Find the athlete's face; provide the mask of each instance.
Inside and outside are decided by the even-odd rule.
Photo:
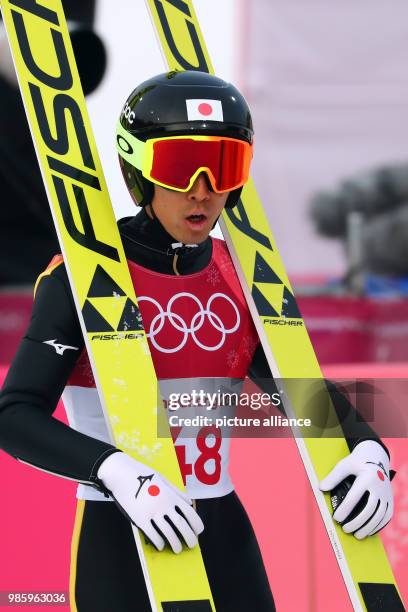
[[[168,189],[155,185],[155,189],[152,204],[155,215],[170,235],[178,241],[187,244],[197,244],[203,242],[208,236],[214,224],[224,207],[230,192],[219,194],[211,190],[206,180],[205,173],[200,173],[189,192],[180,192]]]

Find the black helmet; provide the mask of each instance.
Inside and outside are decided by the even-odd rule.
[[[253,128],[250,110],[244,98],[234,86],[215,76],[200,71],[173,71],[158,75],[144,82],[135,89],[128,98],[121,112],[117,135],[117,146],[121,169],[128,189],[134,201],[141,206],[149,204],[153,197],[154,185],[142,175],[141,170],[133,165],[122,154],[127,154],[129,145],[124,138],[127,132],[141,141],[169,136],[202,135],[221,136],[245,141],[252,145],[253,139]],[[186,101],[203,100],[213,101],[218,100],[222,111],[221,116],[215,116],[212,121],[205,117],[189,119]],[[242,190],[240,186],[229,194],[226,207],[234,207],[238,201]]]

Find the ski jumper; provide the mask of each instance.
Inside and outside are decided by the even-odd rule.
[[[31,322],[10,368],[0,398],[0,447],[16,458],[39,468],[81,483],[72,549],[71,594],[79,612],[91,610],[149,611],[150,607],[130,525],[113,502],[107,502],[98,489],[96,473],[103,460],[117,449],[107,441],[90,370],[85,355],[80,358],[84,343],[64,264],[58,261],[45,272],[38,284]],[[173,240],[156,220],[151,220],[143,209],[137,216],[118,222],[123,243],[138,295],[144,297],[140,305],[153,357],[164,395],[179,392],[178,379],[183,378],[188,392],[204,384],[216,392],[217,375],[226,386],[239,385],[246,372],[252,378],[272,378],[261,347],[256,345],[256,337],[240,291],[223,243],[209,239],[194,249],[179,249],[177,264],[179,276],[175,276],[171,244]],[[248,518],[234,491],[228,475],[228,437],[216,438],[214,456],[209,456],[212,432],[204,432],[201,449],[196,438],[185,438],[178,431],[176,449],[187,486],[197,498],[197,510],[205,524],[200,543],[217,610],[238,612],[251,609],[269,612],[274,606],[258,545]],[[52,414],[65,387],[65,401],[72,428],[58,421]],[[335,395],[334,402],[342,423],[352,406]],[[381,441],[367,424],[367,437]],[[58,352],[58,344],[75,348]],[[348,442],[351,449],[357,441],[350,436]]]

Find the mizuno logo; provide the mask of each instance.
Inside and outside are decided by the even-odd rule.
[[[137,498],[142,488],[145,484],[147,481],[151,481],[154,476],[154,474],[149,474],[151,475],[144,476],[140,476],[138,477],[139,483],[140,483],[137,491],[136,490],[135,498]]]
[[[77,347],[65,345],[58,343],[57,344],[56,338],[52,340],[44,341],[43,343],[51,346],[55,348],[57,354],[59,355],[63,355],[65,350],[79,350],[79,348]]]
[[[382,462],[378,462],[366,461],[367,464],[371,464],[376,465],[380,468],[383,474],[388,478],[389,478],[389,476]]]

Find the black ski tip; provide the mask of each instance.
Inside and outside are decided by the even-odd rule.
[[[367,612],[406,612],[405,608],[398,592],[394,584],[374,583],[359,583],[359,586]]]
[[[212,612],[213,609],[209,600],[191,600],[187,601],[181,601],[163,602],[161,603],[163,612]]]

